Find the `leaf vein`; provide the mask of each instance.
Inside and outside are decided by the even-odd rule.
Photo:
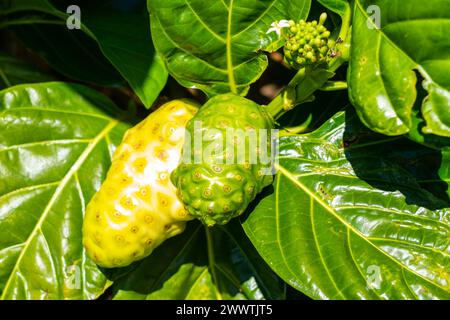
[[[2,299],[5,297],[9,289],[12,284],[13,279],[26,252],[32,240],[40,229],[52,207],[77,170],[78,170],[90,154],[97,145],[104,137],[104,136],[118,124],[118,120],[111,120],[110,122],[97,136],[87,147],[79,157],[68,171],[56,189],[43,212],[35,227],[30,234],[26,242],[22,251],[17,259],[13,269],[7,281],[0,299]]]

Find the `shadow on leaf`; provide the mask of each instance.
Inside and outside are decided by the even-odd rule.
[[[418,144],[404,137],[390,137],[375,133],[363,125],[354,113],[347,111],[346,116],[346,127],[343,140],[346,157],[351,164],[358,177],[377,189],[388,191],[400,191],[406,198],[406,202],[433,210],[445,208],[450,205],[450,200],[448,192],[448,184],[439,177],[440,170],[444,164],[441,151]]]
[[[208,230],[211,236],[209,245],[204,227],[197,221],[188,223],[186,230],[179,236],[174,237],[168,240],[159,247],[148,257],[125,268],[103,270],[107,277],[115,284],[100,298],[105,299],[203,299],[277,299],[284,298],[284,285],[259,256],[243,232],[237,218],[225,226],[217,226]]]

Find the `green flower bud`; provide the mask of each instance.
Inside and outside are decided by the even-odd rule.
[[[328,38],[331,34],[324,25],[327,17],[326,13],[323,13],[320,17],[319,21],[313,21],[309,22],[301,20],[297,23],[293,23],[292,19],[289,23],[290,27],[289,31],[286,35],[285,54],[285,62],[295,69],[300,69],[304,67],[321,63],[326,63],[330,60],[329,52],[330,48],[334,47],[334,42]]]

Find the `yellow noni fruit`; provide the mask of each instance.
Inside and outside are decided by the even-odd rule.
[[[185,125],[197,111],[197,105],[183,100],[174,100],[162,106],[137,125],[126,132],[122,142],[114,154],[111,167],[103,184],[87,206],[83,227],[83,243],[89,256],[100,266],[109,268],[126,266],[149,255],[154,249],[167,239],[183,232],[187,220],[192,220],[177,197],[175,188],[170,181],[170,173],[178,166],[185,134]]]

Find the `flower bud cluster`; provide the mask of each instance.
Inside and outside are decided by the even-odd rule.
[[[323,25],[326,19],[326,14],[322,14],[318,23],[316,20],[309,22],[301,20],[297,23],[292,20],[288,21],[290,27],[283,29],[286,39],[286,43],[284,49],[285,60],[289,65],[295,69],[300,69],[304,67],[328,62],[330,58],[329,54],[330,50],[334,45],[332,40],[329,39],[330,35],[330,31]]]

